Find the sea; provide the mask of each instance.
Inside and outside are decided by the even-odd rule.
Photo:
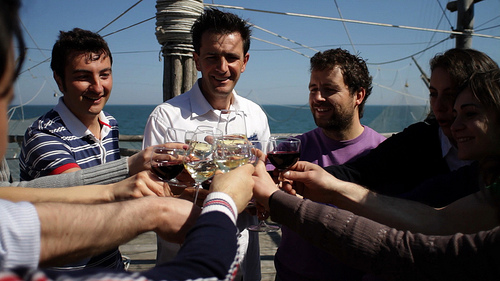
[[[392,133],[401,131],[410,124],[423,120],[429,111],[428,106],[422,105],[365,105],[364,114],[361,120],[361,123],[370,127],[380,133]],[[272,134],[298,134],[306,132],[316,127],[308,105],[261,105],[268,118],[270,129]],[[119,124],[120,134],[125,135],[142,135],[147,118],[156,105],[106,105],[104,110],[112,115],[117,119]],[[37,118],[51,109],[54,105],[26,105],[28,106],[17,107],[10,112],[10,120],[17,120]]]

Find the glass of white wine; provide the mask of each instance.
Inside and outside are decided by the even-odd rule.
[[[213,160],[213,154],[215,146],[215,140],[222,136],[222,132],[216,128],[208,126],[199,126],[195,131],[189,143],[189,145],[184,162],[184,166],[191,176],[195,181],[195,196],[194,203],[196,203],[198,195],[199,189],[204,181],[211,178],[215,173],[217,167]]]
[[[244,111],[240,110],[221,110],[219,116],[217,128],[222,131],[223,135],[228,136],[238,137],[240,138],[247,139],[247,131],[246,124],[245,115]]]
[[[223,172],[227,172],[250,162],[252,158],[252,146],[250,142],[245,139],[239,137],[229,136],[223,136],[216,139],[216,144],[214,152],[214,160],[217,165],[218,169]]]

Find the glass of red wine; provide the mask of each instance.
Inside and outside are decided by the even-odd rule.
[[[300,139],[290,137],[276,136],[270,138],[270,144],[269,150],[267,153],[267,158],[270,162],[279,172],[280,187],[283,180],[282,173],[287,169],[293,165],[299,160],[300,156],[300,146],[301,142]]]
[[[162,146],[153,148],[151,159],[151,169],[154,174],[159,177],[162,181],[167,182],[174,178],[181,173],[184,168],[184,159],[186,154],[185,150],[181,149],[162,147]]]

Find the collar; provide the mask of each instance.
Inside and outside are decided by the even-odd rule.
[[[191,110],[192,110],[191,116],[193,119],[199,116],[205,115],[210,112],[214,112],[218,117],[221,110],[214,109],[209,103],[203,95],[200,88],[199,84],[201,81],[199,78],[192,88],[192,93],[190,101]],[[232,93],[233,97],[233,101],[229,109],[237,110],[241,110],[239,101],[240,97],[239,97],[234,89],[233,89]]]
[[[454,147],[446,135],[444,135],[444,133],[441,128],[440,126],[438,130],[439,132],[439,138],[441,143],[442,155],[443,159]]]
[[[70,131],[73,135],[77,137],[81,137],[90,136],[96,139],[92,133],[67,107],[64,103],[62,96],[58,102],[54,109],[59,115],[64,123],[68,131]],[[107,136],[111,129],[110,123],[102,110],[99,114],[99,122],[102,126],[101,131],[101,139]]]

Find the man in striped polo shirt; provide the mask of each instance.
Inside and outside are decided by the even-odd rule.
[[[77,28],[67,32],[61,31],[58,40],[53,47],[51,66],[54,78],[63,96],[55,107],[37,120],[27,129],[21,150],[20,161],[20,176],[22,180],[31,180],[42,176],[72,172],[119,159],[118,127],[117,120],[102,110],[110,96],[113,82],[112,77],[112,56],[106,41],[98,34]],[[56,269],[67,270],[74,270],[86,267],[100,267],[119,268],[123,267],[120,251],[116,248],[97,256],[88,258],[80,262]]]

